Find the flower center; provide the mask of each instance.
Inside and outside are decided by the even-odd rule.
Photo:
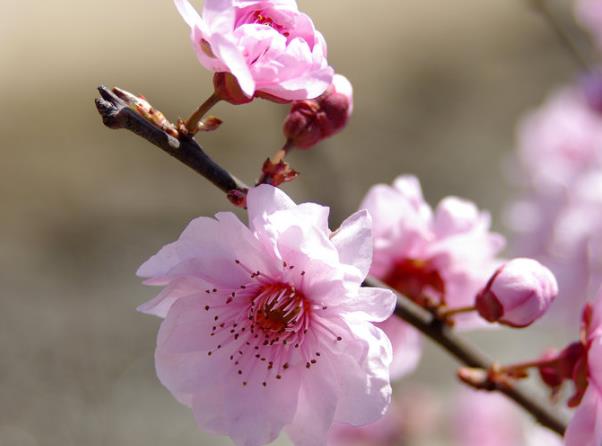
[[[292,285],[278,283],[266,285],[262,287],[254,300],[250,310],[250,316],[257,326],[267,334],[285,333],[283,332],[295,333],[302,329],[308,320],[310,306],[302,293],[298,292]]]
[[[429,261],[417,259],[404,259],[395,263],[383,281],[388,285],[422,305],[427,303],[429,297],[439,299],[439,303],[444,303],[445,291],[445,283],[438,271]]]

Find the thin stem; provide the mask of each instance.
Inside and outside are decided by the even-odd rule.
[[[96,106],[106,126],[115,129],[123,128],[131,131],[152,143],[190,167],[203,176],[220,189],[227,192],[237,191],[243,193],[249,190],[247,186],[212,160],[192,138],[183,138],[179,140],[169,135],[149,121],[143,118],[112,93],[104,87],[98,87],[102,98],[96,98]],[[397,299],[395,314],[418,330],[466,366],[488,370],[492,367],[493,363],[490,359],[473,346],[457,336],[440,320],[423,308],[418,306],[406,297],[396,293]],[[489,389],[501,392],[521,406],[544,426],[562,435],[566,428],[566,424],[547,408],[519,388],[493,383]],[[364,282],[365,286],[388,288],[385,284],[369,276]]]
[[[459,314],[469,313],[477,311],[476,307],[473,305],[469,306],[454,308],[447,308],[443,309],[438,313],[438,317],[444,320]]]
[[[194,135],[198,130],[200,124],[204,116],[208,113],[210,109],[214,107],[221,99],[218,95],[214,92],[208,99],[204,101],[192,115],[187,120],[185,125],[189,135]]]
[[[533,8],[538,11],[557,37],[559,41],[579,66],[586,71],[591,71],[593,65],[582,49],[577,43],[575,37],[556,16],[550,9],[547,0],[529,0]]]
[[[517,371],[522,371],[533,368],[538,368],[544,366],[555,365],[558,361],[558,357],[551,357],[553,358],[546,359],[546,358],[519,363],[502,366],[497,367],[497,372],[505,373]]]
[[[287,140],[281,149],[280,149],[272,156],[271,160],[273,164],[277,164],[285,159],[288,154],[294,147],[294,146],[290,140]]]

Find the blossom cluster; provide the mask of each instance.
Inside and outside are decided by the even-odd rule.
[[[201,12],[186,0],[173,0],[190,31],[191,44],[200,63],[213,73],[214,94],[187,122],[168,125],[172,138],[191,138],[198,129],[215,130],[221,121],[214,117],[203,120],[204,113],[219,99],[239,106],[259,98],[291,106],[283,126],[285,144],[265,165],[256,186],[229,191],[230,200],[246,210],[246,223],[231,211],[192,220],[177,240],[163,247],[137,270],[145,284],[163,288],[156,297],[138,308],[141,312],[162,318],[155,355],[157,377],[179,402],[191,408],[198,425],[205,430],[230,437],[238,446],[260,446],[272,442],[284,431],[296,446],[363,444],[391,446],[405,440],[412,428],[405,420],[418,405],[393,397],[392,382],[414,371],[421,358],[421,335],[394,313],[400,295],[429,314],[436,330],[470,330],[486,327],[525,328],[540,319],[553,304],[560,290],[556,277],[544,264],[550,264],[560,279],[560,289],[576,308],[602,281],[602,216],[602,77],[592,76],[554,95],[544,107],[526,118],[520,130],[518,163],[528,175],[527,195],[513,207],[512,220],[520,234],[521,257],[502,259],[505,237],[491,230],[491,216],[471,201],[450,195],[433,207],[425,200],[418,178],[401,174],[392,184],[377,184],[369,190],[356,211],[332,231],[329,222],[330,209],[315,203],[297,204],[277,186],[298,176],[283,159],[291,149],[308,149],[345,128],[353,109],[352,84],[329,65],[325,40],[309,16],[299,10],[295,0],[205,0]],[[602,439],[602,291],[596,302],[584,306],[580,339],[558,352],[548,352],[537,361],[505,367],[495,365],[481,374],[488,380],[481,388],[491,388],[527,377],[527,370],[535,367],[556,396],[564,382],[572,382],[576,390],[568,405],[577,409],[564,439],[566,446],[599,446]],[[561,444],[547,432],[526,428],[502,397],[469,392],[455,401],[454,438],[459,446],[515,444],[534,446]],[[597,30],[598,2],[581,1],[583,22]],[[384,287],[364,287],[368,275],[382,281]]]

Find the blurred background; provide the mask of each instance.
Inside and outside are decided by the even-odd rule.
[[[137,313],[134,308],[154,295],[156,290],[142,286],[134,274],[139,264],[165,243],[174,240],[190,218],[232,208],[221,193],[192,171],[133,134],[108,130],[102,124],[93,103],[97,84],[115,85],[145,96],[170,119],[188,115],[211,91],[210,75],[197,62],[188,40],[188,29],[170,1],[112,0],[97,2],[0,0],[0,127],[2,158],[0,165],[0,280],[2,285],[0,345],[0,445],[35,446],[176,444],[180,446],[231,444],[226,440],[198,432],[189,409],[180,406],[159,383],[154,373],[153,350],[159,320]],[[328,41],[330,64],[351,79],[355,89],[355,112],[349,127],[341,134],[307,153],[294,153],[289,160],[303,175],[285,189],[298,201],[313,200],[332,207],[332,227],[354,210],[371,184],[391,181],[402,172],[420,176],[428,200],[433,204],[446,195],[461,195],[492,211],[496,229],[504,232],[500,211],[513,190],[503,178],[502,165],[514,146],[515,126],[521,114],[539,104],[551,89],[573,79],[578,69],[544,21],[524,0],[404,1],[299,0],[300,7],[310,14]],[[217,133],[199,136],[209,154],[249,183],[258,176],[261,162],[282,144],[281,123],[288,108],[259,100],[240,108],[221,103],[214,111],[226,122]],[[429,344],[421,368],[408,380],[445,394],[454,391],[454,362]],[[550,337],[504,334],[479,334],[475,338],[501,358],[527,357],[553,341]],[[433,424],[423,445],[444,445],[445,425]],[[560,17],[575,28],[568,2],[551,2]]]

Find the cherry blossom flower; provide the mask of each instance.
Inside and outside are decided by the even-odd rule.
[[[341,75],[335,74],[332,85],[319,97],[313,100],[295,101],[285,121],[283,130],[288,141],[297,148],[308,149],[322,140],[330,137],[342,130],[346,125],[353,109],[353,91],[352,86],[348,79]]]
[[[372,253],[371,220],[366,211],[355,212],[333,233],[328,228],[328,208],[311,203],[297,205],[283,192],[271,186],[263,185],[248,191],[248,228],[232,213],[217,213],[215,219],[202,217],[192,221],[176,242],[167,245],[140,267],[138,274],[147,278],[146,284],[164,286],[163,291],[154,299],[140,307],[140,311],[165,318],[159,331],[155,358],[158,377],[177,400],[191,408],[199,425],[209,431],[230,436],[237,445],[254,446],[270,443],[284,428],[296,445],[325,445],[327,433],[333,422],[359,425],[376,422],[386,410],[390,400],[389,368],[392,354],[390,340],[373,324],[391,316],[396,298],[389,290],[360,287],[370,267]]]
[[[186,0],[174,0],[178,10],[191,29],[191,40],[198,59],[204,67],[216,73],[229,73],[234,77],[242,92],[249,98],[258,96],[283,102],[315,98],[322,94],[332,82],[334,71],[328,64],[326,57],[326,44],[322,34],[315,29],[311,19],[299,11],[294,0],[205,0],[201,16]]]
[[[528,326],[544,315],[558,294],[558,286],[555,278],[551,271],[533,259],[523,258],[516,258],[501,265],[477,296],[476,303],[477,310],[482,317],[491,322],[496,322],[517,328]]]
[[[501,236],[489,231],[490,219],[488,214],[479,211],[473,203],[459,198],[451,197],[443,199],[434,212],[424,199],[418,179],[412,176],[399,176],[392,186],[382,184],[374,186],[363,200],[360,208],[368,210],[373,217],[374,255],[371,274],[422,305],[433,301],[453,308],[473,305],[477,294],[497,267],[495,256],[505,243]],[[381,325],[392,340],[394,351],[392,376],[397,377],[396,371],[401,370],[407,373],[416,363],[419,356],[419,345],[416,340],[417,334],[412,334],[413,329],[400,320],[393,319]],[[457,315],[458,328],[471,328],[485,324],[475,312],[474,314]],[[407,334],[400,338],[396,333],[401,331]]]

